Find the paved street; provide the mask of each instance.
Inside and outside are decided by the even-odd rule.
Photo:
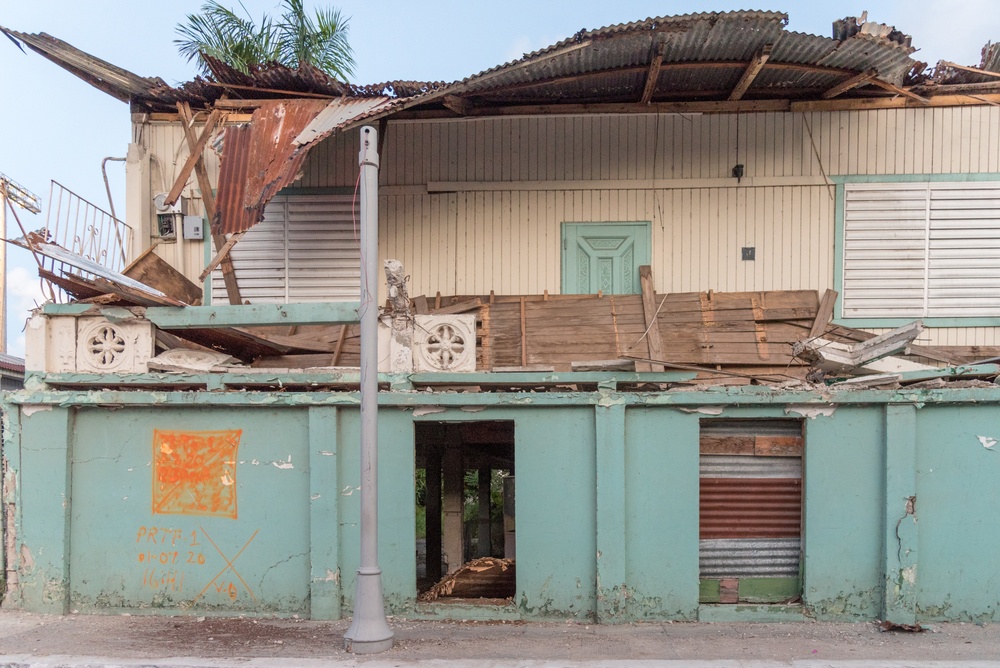
[[[318,622],[304,620],[118,615],[72,615],[61,617],[2,611],[0,615],[0,665],[38,668],[108,666],[251,668],[266,666],[338,666],[450,668],[460,666],[516,667],[567,666],[585,668],[639,666],[651,667],[712,666],[821,668],[839,666],[866,666],[915,667],[1000,666],[1000,625],[936,624],[926,633],[883,633],[872,623],[848,624],[811,623],[759,624],[656,623],[603,626],[576,623],[464,622],[389,620],[397,638],[392,651],[366,657],[347,654],[341,645],[348,621]]]

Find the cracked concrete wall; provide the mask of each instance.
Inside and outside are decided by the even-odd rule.
[[[356,407],[324,405],[323,397],[265,395],[254,405],[229,405],[191,406],[188,393],[148,393],[148,405],[109,407],[95,404],[26,406],[10,410],[5,448],[6,555],[13,575],[5,604],[54,613],[158,608],[166,612],[199,610],[254,614],[300,614],[322,619],[349,615],[358,560],[359,416]],[[766,615],[769,611],[698,605],[698,435],[700,415],[671,406],[628,406],[619,393],[607,391],[589,398],[585,392],[563,406],[532,405],[538,396],[497,401],[474,414],[446,404],[427,414],[405,406],[380,410],[380,560],[388,611],[403,614],[525,619],[568,618],[614,622]],[[1000,602],[992,556],[1000,550],[1000,451],[1000,403],[936,403],[929,394],[916,404],[840,405],[837,410],[806,421],[803,615],[822,619],[853,620],[912,615],[914,619],[997,621]],[[415,421],[514,420],[516,437],[518,558],[517,596],[507,608],[452,611],[415,604],[413,457]],[[710,418],[783,417],[784,405],[740,406],[740,396],[720,395]],[[162,447],[195,453],[185,461],[210,493],[197,499],[201,486],[155,487],[185,477],[172,469],[158,479],[154,463],[177,463]],[[239,431],[236,449],[200,452],[197,446]],[[154,438],[154,430],[187,433],[191,441]],[[235,487],[235,517],[225,502],[230,487]]]

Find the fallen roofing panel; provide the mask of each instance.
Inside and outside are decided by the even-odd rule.
[[[227,128],[223,148],[218,188],[216,218],[212,222],[212,233],[223,234],[243,232],[262,220],[265,205],[271,198],[297,178],[302,163],[308,151],[308,147],[295,145],[293,141],[327,105],[327,101],[310,99],[266,102],[254,112],[249,124]]]
[[[392,99],[388,97],[374,97],[372,98],[342,98],[331,101],[305,128],[292,142],[299,146],[307,145],[325,137],[355,120],[380,109],[391,103]]]

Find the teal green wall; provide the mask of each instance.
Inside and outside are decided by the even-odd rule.
[[[630,590],[624,617],[630,619],[698,619],[698,528],[699,456],[697,447],[699,427],[698,415],[663,409],[631,408],[627,413],[625,428],[626,470],[624,490],[625,508],[625,527],[627,539],[625,578]]]
[[[883,524],[882,520],[884,464],[883,444],[885,436],[883,411],[867,407],[839,407],[833,416],[820,416],[806,421],[804,469],[804,557],[803,599],[820,619],[839,619],[847,617],[874,618],[880,615],[881,597]]]
[[[1000,440],[1000,389],[946,391],[785,393],[749,388],[699,393],[620,393],[605,388],[595,392],[509,394],[383,393],[379,432],[380,561],[388,611],[406,616],[476,618],[575,619],[596,621],[788,618],[995,621],[1000,618],[993,556],[1000,551],[1000,445],[987,449],[979,438]],[[39,612],[101,611],[281,614],[330,619],[351,614],[358,557],[359,416],[354,396],[346,393],[277,394],[267,393],[27,391],[13,396],[6,407],[4,501],[14,549],[6,554],[16,571],[8,604]],[[698,432],[700,419],[799,416],[806,411],[803,605],[799,608],[698,606]],[[509,606],[450,606],[415,603],[414,424],[419,421],[513,420],[516,428],[517,593]],[[235,480],[238,498],[237,518],[152,513],[153,429],[201,431],[241,429]],[[166,542],[150,543],[152,526]]]
[[[999,445],[986,449],[979,436],[1000,440],[1000,410],[995,406],[970,406],[927,407],[917,412],[916,451],[916,544],[919,557],[916,573],[916,605],[919,618],[933,620],[995,621],[1000,618],[1000,588],[997,584],[997,557],[1000,553],[1000,458]]]

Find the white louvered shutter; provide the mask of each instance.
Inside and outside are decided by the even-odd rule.
[[[1000,182],[926,183],[852,184],[845,187],[843,262],[844,317],[855,318],[984,317],[1000,315]]]
[[[357,301],[360,290],[360,257],[354,227],[357,215],[353,207],[354,197],[335,195],[290,195],[275,197],[266,207],[264,220],[249,230],[233,248],[231,253],[242,298],[253,303],[288,303],[318,301]],[[212,294],[214,303],[227,304],[225,287],[220,270],[213,272]]]

